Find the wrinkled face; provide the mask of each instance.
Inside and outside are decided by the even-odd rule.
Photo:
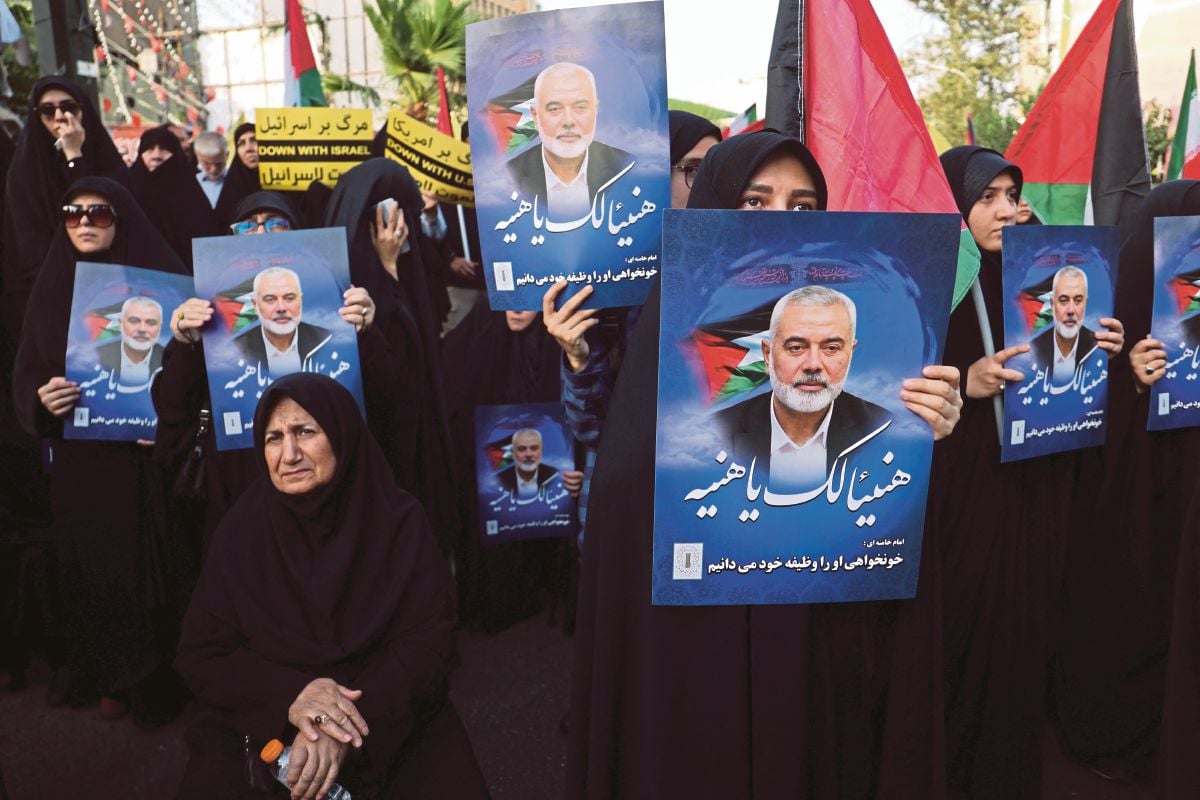
[[[255,131],[247,131],[240,136],[236,142],[236,151],[238,156],[246,167],[252,169],[256,169],[259,163],[257,142]]]
[[[1056,331],[1063,339],[1073,339],[1077,334],[1086,312],[1087,290],[1084,279],[1077,275],[1064,275],[1058,280],[1053,292],[1052,303]]]
[[[1002,252],[1002,232],[1005,227],[1015,224],[1019,194],[1016,183],[1010,174],[1004,172],[994,178],[972,207],[967,220],[968,227],[981,250],[992,252]]]
[[[162,317],[161,308],[155,303],[138,301],[127,303],[121,322],[123,341],[127,348],[136,351],[149,351],[157,341],[161,331]]]
[[[49,119],[43,116],[38,115],[43,125],[54,139],[58,139],[66,131],[67,117],[63,110],[58,109],[53,118]],[[46,103],[53,103],[56,107],[66,101],[73,102],[74,98],[64,90],[56,88],[49,88],[37,99],[37,106]]]
[[[259,289],[254,298],[254,303],[258,313],[268,331],[278,335],[287,335],[295,331],[301,319],[302,297],[299,284],[288,274],[276,273],[262,278],[259,283]]]
[[[774,340],[761,343],[776,398],[793,411],[810,413],[824,410],[840,393],[847,374],[856,342],[852,338],[849,310],[843,305],[837,303],[829,305],[808,305],[790,304],[784,308]]]
[[[210,179],[217,180],[221,178],[225,172],[227,157],[226,153],[222,153],[217,156],[211,156],[197,155],[197,160],[201,169]]]
[[[685,208],[691,193],[691,182],[703,159],[709,150],[719,142],[715,136],[706,136],[681,158],[671,173],[671,208]]]
[[[170,150],[165,147],[156,144],[146,149],[141,155],[142,162],[150,172],[155,171],[159,166],[170,158],[172,154]]]
[[[598,105],[596,95],[588,76],[581,71],[565,70],[547,76],[543,81],[540,91],[530,111],[544,148],[560,158],[577,158],[583,155],[593,141]]]
[[[539,313],[535,311],[505,311],[505,318],[508,329],[513,332],[520,332],[526,330],[533,323]]]
[[[106,228],[101,228],[94,225],[90,219],[85,215],[77,228],[66,228],[68,237],[77,252],[84,255],[92,254],[106,251],[110,249],[115,238],[117,227],[120,223],[119,219],[112,225]],[[86,207],[95,204],[105,204],[110,203],[109,199],[101,195],[90,193],[84,193],[73,197],[69,202]]]
[[[307,494],[329,483],[333,478],[337,463],[330,440],[312,416],[291,398],[284,397],[275,407],[269,417],[264,437],[264,454],[272,484],[281,492],[291,495]]]
[[[542,455],[542,441],[536,433],[528,432],[521,432],[514,436],[512,444],[512,452],[519,470],[527,473],[535,471],[540,463]]]
[[[818,209],[818,198],[815,182],[805,165],[792,153],[782,153],[766,161],[749,180],[743,189],[737,207],[742,210],[805,211]]]

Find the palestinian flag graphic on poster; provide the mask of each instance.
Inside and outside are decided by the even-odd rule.
[[[86,311],[84,319],[90,340],[96,343],[102,343],[121,336],[121,315],[124,299],[108,304],[101,307],[91,308]]]
[[[512,465],[514,461],[512,454],[512,436],[510,435],[487,443],[484,448],[487,455],[491,470],[498,471],[506,468]]]
[[[773,301],[736,318],[699,325],[691,333],[691,343],[695,349],[695,354],[703,365],[708,385],[708,398],[711,405],[722,405],[733,398],[740,397],[764,384],[769,379],[762,355],[761,343],[767,338],[771,314],[774,306]]]
[[[538,137],[531,112],[534,96],[535,75],[519,85],[488,100],[486,110],[488,120],[498,140],[504,148],[505,158],[511,155]]]
[[[1191,53],[1190,62],[1175,133],[1171,145],[1166,179],[1200,179],[1200,98],[1197,91],[1195,51]]]
[[[256,322],[258,318],[256,309],[252,301],[253,293],[253,276],[236,285],[217,293],[214,299],[217,312],[221,317],[234,336]]]
[[[1042,222],[1055,225],[1118,224],[1131,218],[1150,186],[1140,98],[1131,0],[1103,0],[1038,98],[1005,155],[1024,170],[1024,195]]]
[[[1175,300],[1180,320],[1189,318],[1200,311],[1200,265],[1196,264],[1189,265],[1185,260],[1184,270],[1174,275],[1168,283],[1172,296]]]

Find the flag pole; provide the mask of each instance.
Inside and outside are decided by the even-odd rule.
[[[457,204],[456,208],[461,240],[464,256],[469,261],[473,260],[471,253],[467,233],[463,207]]]
[[[985,355],[990,358],[995,355],[996,350],[990,326],[990,321],[979,278],[977,277],[972,284],[971,291],[973,301],[978,318]],[[1001,394],[997,394],[992,397],[998,434],[1001,444],[1003,440],[1003,403]],[[961,379],[965,381],[965,375]]]

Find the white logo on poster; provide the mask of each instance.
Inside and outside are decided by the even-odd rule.
[[[498,520],[486,520],[486,531],[487,535],[497,535],[499,531],[498,526]]]
[[[242,426],[240,412],[234,411],[230,412],[225,412],[223,415],[226,435],[238,435],[242,433]]]
[[[85,428],[89,426],[89,409],[86,407],[76,407],[74,413],[74,427]]]
[[[673,580],[700,580],[702,576],[702,560],[703,543],[675,543],[674,548],[674,557]]]
[[[1170,398],[1169,393],[1164,392],[1158,396],[1158,415],[1169,415],[1170,411]]]
[[[497,291],[515,291],[515,286],[511,262],[494,262],[493,267]]]
[[[1016,420],[1012,422],[1012,426],[1011,445],[1019,445],[1023,444],[1025,436],[1025,420]]]

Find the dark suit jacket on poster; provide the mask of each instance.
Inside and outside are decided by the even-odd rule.
[[[771,413],[770,404],[774,393],[766,392],[718,412],[713,417],[724,435],[735,458],[748,469],[752,459],[757,459],[756,474],[769,471],[771,452]],[[827,470],[831,469],[840,453],[894,417],[882,407],[843,391],[835,400],[828,430],[827,449]]]
[[[515,464],[497,473],[497,479],[501,486],[515,496],[517,492],[517,485],[516,466]],[[547,482],[557,474],[558,470],[543,463],[539,463],[537,471],[537,484],[539,488],[544,487]]]
[[[1052,326],[1030,341],[1031,351],[1037,365],[1052,371],[1054,360],[1054,353],[1057,346],[1054,340],[1054,329]],[[1075,365],[1077,368],[1081,360],[1085,358],[1097,345],[1095,334],[1085,326],[1081,326],[1078,336],[1078,346],[1075,351]]]
[[[96,356],[100,364],[112,373],[116,381],[120,382],[122,339],[117,339],[100,345],[96,349]],[[149,374],[152,379],[161,368],[164,349],[162,345],[155,343],[149,354]]]
[[[532,202],[534,194],[540,197],[543,205],[547,202],[547,188],[542,153],[542,145],[538,144],[507,162],[507,166],[523,198]],[[590,200],[594,200],[596,191],[634,161],[634,157],[626,152],[593,140],[588,150],[587,182]]]
[[[299,354],[302,366],[330,340],[332,333],[327,329],[306,323],[300,322],[297,329]],[[235,338],[233,342],[241,354],[249,361],[258,363],[267,370],[268,361],[260,322]]]

